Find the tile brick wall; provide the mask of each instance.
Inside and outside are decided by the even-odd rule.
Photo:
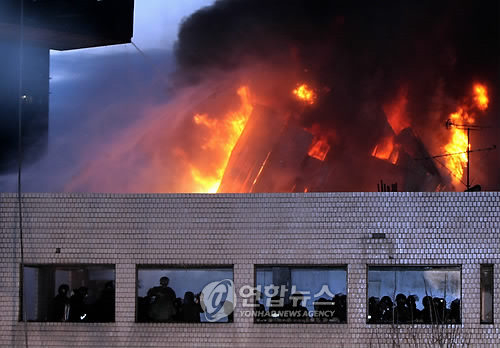
[[[318,193],[296,194],[220,194],[216,195],[180,194],[25,194],[22,200],[25,264],[116,264],[116,323],[19,323],[20,247],[16,194],[0,194],[0,275],[0,347],[25,347],[25,331],[30,347],[227,347],[345,347],[392,346],[394,340],[411,345],[415,338],[421,343],[454,331],[475,346],[487,346],[500,343],[500,192],[480,192],[476,193]],[[254,324],[253,319],[238,315],[238,305],[233,324],[169,324],[135,323],[136,264],[193,265],[234,265],[234,280],[236,287],[254,283],[254,265],[264,264],[297,265],[348,265],[348,324]],[[406,265],[462,265],[463,325],[449,329],[427,325],[400,325],[366,325],[366,265]],[[479,324],[479,267],[481,263],[495,263],[494,274],[495,288],[494,311],[495,324]],[[386,233],[386,239],[371,239],[372,233]]]

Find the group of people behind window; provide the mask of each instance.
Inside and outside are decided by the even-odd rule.
[[[186,291],[183,298],[178,297],[173,289],[169,287],[169,277],[160,277],[160,286],[156,286],[149,289],[146,296],[138,298],[138,322],[190,322],[197,323],[201,322],[201,313],[203,313],[200,298],[200,294],[195,295],[192,291]]]
[[[51,301],[48,314],[48,320],[58,322],[62,321],[75,322],[114,322],[115,318],[115,291],[113,281],[109,281],[104,286],[97,299],[94,303],[89,303],[87,300],[89,293],[89,289],[85,285],[71,291],[67,284],[63,284],[58,287],[58,293]]]
[[[369,271],[367,324],[461,324],[461,316],[460,279],[460,269],[456,267],[440,267],[414,268],[394,267],[370,267]],[[345,288],[335,295],[320,291],[311,298],[297,291],[292,294],[271,295],[265,292],[267,298],[257,291],[253,310],[254,322],[259,323],[347,323],[347,299]],[[115,322],[115,293],[114,282],[95,277],[80,283],[88,285],[72,288],[66,284],[59,284],[56,296],[52,298],[40,293],[39,302],[45,309],[39,310],[37,320],[80,322]],[[137,322],[183,322],[198,323],[204,321],[203,296],[199,293],[201,281],[191,283],[192,287],[185,287],[185,282],[181,281],[175,289],[182,289],[183,295],[177,294],[169,285],[170,279],[162,275],[158,286],[146,287],[137,300]],[[486,289],[481,298],[482,311],[490,315],[480,319],[485,322],[491,321],[492,295],[492,267],[488,267],[481,279],[481,290]],[[279,267],[271,272],[266,268],[269,278],[286,275],[292,280],[290,274],[303,281],[312,277],[309,273],[301,272],[293,273],[294,269],[287,273]],[[405,294],[401,291],[392,293],[391,289],[407,283],[410,279],[415,285],[413,294]],[[433,286],[441,290],[428,294],[428,278],[440,286]],[[304,294],[315,293],[313,286],[303,286]],[[333,277],[329,280],[331,288],[342,282]],[[233,322],[233,312],[224,321]],[[258,285],[263,286],[267,284],[262,280]],[[329,270],[319,269],[323,272],[333,272]],[[424,285],[418,286],[421,278]],[[194,288],[198,291],[184,291]],[[344,279],[342,275],[336,278]]]
[[[406,295],[399,293],[393,298],[386,296],[379,298],[373,296],[368,299],[368,323],[386,323],[409,324],[417,323],[434,324],[452,324],[461,322],[461,303],[459,298],[454,299],[449,306],[444,298],[427,296],[423,297],[421,309],[416,308],[419,301],[418,295]],[[278,295],[270,299],[267,309],[262,303],[259,292],[256,298],[254,316],[256,322],[322,322],[343,323],[347,322],[347,299],[345,294],[338,294],[330,299],[322,297],[314,302],[314,311],[309,311],[304,305],[304,297],[298,292],[289,297],[288,301]],[[69,286],[65,284],[59,286],[57,295],[52,299],[48,316],[48,321],[89,322],[113,322],[115,315],[115,290],[112,281],[108,281],[105,285],[95,303],[87,303],[88,288],[83,286],[71,291]],[[203,310],[200,299],[200,295],[190,291],[185,292],[183,298],[178,297],[173,289],[169,286],[169,277],[162,277],[159,285],[149,289],[146,296],[138,298],[138,322],[201,322],[201,314]],[[231,314],[228,321],[233,319]]]
[[[338,294],[329,300],[323,297],[314,302],[314,311],[309,311],[304,305],[304,297],[299,291],[290,296],[286,304],[283,297],[276,295],[271,300],[267,310],[260,300],[261,294],[257,292],[256,299],[256,310],[254,316],[256,322],[300,322],[304,323],[309,322],[319,322],[342,323],[347,322],[347,299],[345,294]]]
[[[441,297],[426,296],[422,298],[422,309],[418,309],[417,306],[419,299],[417,295],[405,295],[399,292],[393,300],[390,296],[384,296],[380,299],[373,296],[369,298],[368,313],[368,323],[384,323],[407,324],[421,323],[430,324],[450,324],[461,323],[460,308],[461,304],[458,298],[454,299],[448,307],[445,299]]]

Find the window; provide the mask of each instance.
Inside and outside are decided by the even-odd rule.
[[[481,300],[480,313],[481,319],[481,323],[493,323],[493,265],[480,265],[480,282]]]
[[[419,266],[415,267],[398,266],[394,267],[368,267],[368,310],[367,323],[387,323],[404,324],[423,323],[438,324],[461,323],[461,272],[460,267],[440,267],[436,266],[426,267]]]
[[[311,267],[263,266],[256,268],[255,308],[253,312],[255,322],[262,323],[268,322],[333,323],[347,323],[347,304],[346,293],[347,276],[346,267]]]
[[[21,309],[21,319],[26,311],[27,321],[78,322],[115,322],[115,290],[114,286],[115,274],[115,266],[87,265],[30,265],[24,267],[23,288],[23,293],[25,300],[26,310]]]
[[[234,298],[233,269],[228,267],[170,268],[162,266],[138,266],[137,271],[137,322],[190,322],[194,323],[205,322],[233,322]]]

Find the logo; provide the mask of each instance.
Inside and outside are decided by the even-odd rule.
[[[228,279],[225,279],[220,281],[212,282],[204,287],[200,295],[200,303],[204,311],[207,321],[212,322],[216,322],[229,316],[234,311],[236,297],[234,291],[234,284],[232,280]]]

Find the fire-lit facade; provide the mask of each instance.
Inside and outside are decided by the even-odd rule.
[[[283,117],[277,109],[264,105],[248,86],[241,86],[236,90],[242,102],[238,110],[228,112],[224,115],[194,114],[193,119],[196,130],[205,132],[205,140],[198,149],[212,159],[211,168],[190,164],[190,174],[194,187],[199,187],[200,192],[239,193],[280,192],[312,192],[337,191],[341,181],[340,168],[345,164],[336,159],[339,154],[335,130],[323,129],[318,123],[308,127],[301,126],[291,115]],[[471,96],[459,107],[457,112],[449,115],[448,123],[450,131],[436,148],[426,146],[413,127],[406,113],[407,90],[402,89],[393,101],[383,106],[385,131],[367,145],[364,154],[353,155],[352,162],[360,161],[375,175],[380,175],[394,182],[399,182],[402,191],[460,191],[468,163],[466,148],[471,149],[466,130],[459,124],[465,122],[472,127],[477,117],[487,110],[489,100],[486,86],[476,83],[471,90]],[[305,115],[316,107],[319,92],[305,84],[300,84],[290,92],[291,105]],[[357,182],[349,178],[342,179],[342,183],[351,187],[353,191],[374,191],[375,178],[360,174]],[[236,94],[226,91],[226,103],[232,103]],[[445,158],[444,171],[438,168],[440,156]],[[445,155],[431,156],[431,152],[442,151]],[[197,106],[203,109],[208,107],[203,105]]]
[[[16,194],[0,194],[0,228],[3,237],[0,242],[2,274],[0,307],[2,347],[24,347],[27,339],[29,347],[143,347],[183,347],[200,346],[238,347],[275,346],[298,347],[307,346],[330,347],[409,346],[446,344],[450,346],[493,346],[499,342],[500,285],[500,194],[496,192],[440,193],[385,193],[330,193],[230,194],[207,195],[197,194],[23,194],[22,199],[22,224],[23,260],[26,265],[43,270],[65,265],[74,271],[86,267],[95,273],[109,270],[113,275],[116,291],[114,318],[109,322],[21,322],[21,292],[24,283],[20,277],[21,259],[18,200]],[[346,297],[345,318],[329,322],[274,322],[270,320],[257,321],[245,315],[245,302],[238,293],[232,323],[160,323],[138,322],[138,294],[144,273],[154,268],[197,269],[216,268],[230,273],[236,289],[265,282],[266,273],[284,279],[306,268],[331,275]],[[424,300],[414,287],[417,282],[406,282],[411,273],[419,275],[426,273],[434,276],[425,276],[427,293],[438,274],[445,274],[444,295],[432,294],[437,298],[441,297],[452,316],[446,325],[417,320],[411,323],[396,323],[390,318],[373,320],[372,301],[393,277],[400,277],[402,286],[420,303]]]

